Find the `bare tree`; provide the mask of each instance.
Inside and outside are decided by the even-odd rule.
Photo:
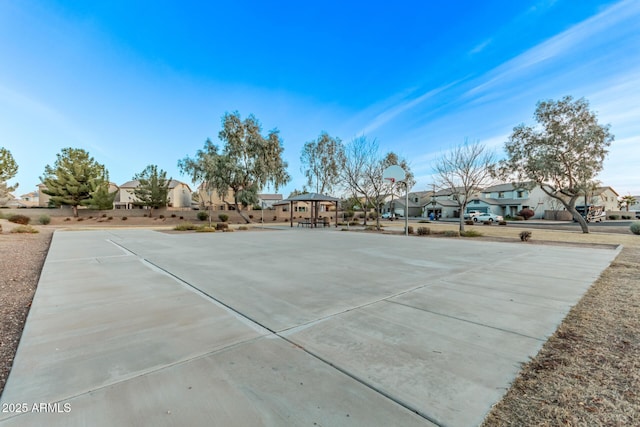
[[[367,139],[364,135],[349,142],[340,156],[340,173],[341,179],[348,192],[355,198],[364,199],[363,208],[366,223],[366,208],[373,207],[376,212],[376,227],[380,229],[380,209],[386,196],[390,194],[393,189],[389,182],[383,180],[384,169],[393,164],[401,164],[408,175],[409,189],[413,183],[413,176],[406,161],[399,158],[395,153],[390,152],[383,156],[379,155],[379,145],[375,139]]]
[[[495,154],[478,142],[471,143],[465,139],[465,143],[444,154],[436,162],[434,169],[438,187],[450,191],[459,208],[459,231],[464,233],[464,213],[467,205],[474,192],[491,184],[492,180],[492,170],[495,164]]]

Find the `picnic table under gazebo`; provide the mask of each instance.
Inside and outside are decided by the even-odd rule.
[[[339,199],[334,197],[317,193],[309,193],[305,194],[301,194],[284,200],[280,203],[290,203],[290,226],[293,227],[293,207],[294,203],[303,202],[309,203],[311,207],[310,214],[310,218],[299,222],[298,226],[318,227],[318,225],[325,226],[330,225],[330,221],[323,220],[319,222],[319,207],[321,203],[335,203],[335,227],[338,227],[338,207]]]

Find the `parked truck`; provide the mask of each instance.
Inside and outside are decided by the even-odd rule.
[[[592,222],[600,222],[606,220],[606,214],[604,206],[589,205],[577,205],[576,208],[577,212],[584,217],[587,223]],[[573,222],[576,222],[575,218]]]

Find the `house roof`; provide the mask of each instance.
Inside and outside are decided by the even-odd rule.
[[[604,187],[599,187],[595,190],[598,191],[601,193],[606,192],[604,191],[611,190],[618,198],[619,196],[619,195],[612,187],[608,186],[602,186]]]
[[[262,199],[263,200],[282,200],[283,198],[282,194],[258,194],[258,198]]]
[[[136,188],[140,185],[140,181],[138,180],[131,180],[118,187],[123,188]],[[169,184],[168,189],[172,189],[180,185],[185,185],[191,191],[189,185],[183,182],[173,179],[172,179]]]

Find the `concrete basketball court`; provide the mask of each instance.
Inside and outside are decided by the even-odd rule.
[[[536,354],[564,317],[619,252],[615,250],[513,243],[480,242],[467,239],[424,238],[304,229],[254,232],[174,234],[143,230],[56,231],[9,379],[1,399],[0,426],[101,426],[122,425],[281,426],[285,425],[334,426],[474,426],[480,424],[494,403],[500,400],[524,363]]]

